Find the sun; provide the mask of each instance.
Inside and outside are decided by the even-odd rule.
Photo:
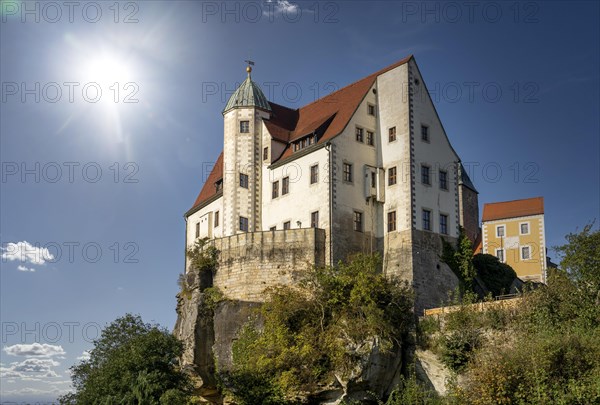
[[[83,69],[83,73],[86,79],[98,83],[102,85],[106,84],[111,85],[115,83],[123,84],[134,81],[133,71],[126,57],[113,53],[102,53],[104,54],[90,56],[90,57],[86,62]]]

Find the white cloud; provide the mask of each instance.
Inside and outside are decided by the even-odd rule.
[[[56,361],[49,358],[29,358],[21,362],[17,362],[11,363],[11,366],[14,371],[19,372],[47,373],[49,371],[54,367],[55,367],[61,364]]]
[[[16,356],[37,357],[48,357],[62,355],[66,354],[63,348],[59,345],[41,344],[36,342],[32,344],[17,344],[10,346],[5,346],[3,349],[4,352],[10,355]]]
[[[269,0],[266,2],[274,5],[268,7],[264,10],[263,14],[267,16],[272,13],[275,14],[279,14],[284,13],[288,16],[293,19],[298,18],[298,13],[301,13],[300,8],[297,4],[293,3],[288,0]]]
[[[29,268],[25,266],[21,265],[20,265],[16,268],[20,271],[27,272],[35,272],[35,268]]]
[[[86,350],[87,351],[83,351],[82,355],[76,358],[79,361],[89,360],[90,358],[90,352]]]
[[[3,396],[13,395],[17,396],[34,395],[38,396],[39,395],[50,395],[55,396],[65,394],[70,390],[64,389],[60,389],[56,387],[52,388],[48,390],[28,387],[19,389],[13,390],[7,390],[2,392]]]
[[[4,260],[8,260],[12,261],[17,260],[23,263],[30,263],[36,265],[44,265],[48,261],[52,261],[54,257],[47,248],[35,246],[26,241],[16,243],[10,242],[4,247],[0,248],[2,252],[1,258]]]

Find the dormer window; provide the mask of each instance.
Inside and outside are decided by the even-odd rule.
[[[223,181],[222,179],[215,182],[215,186],[216,192],[218,192],[222,190],[223,186]]]
[[[294,142],[293,145],[293,151],[296,152],[305,148],[312,145],[317,143],[318,139],[317,134],[308,136]]]

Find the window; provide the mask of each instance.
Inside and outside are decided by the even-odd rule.
[[[216,192],[220,192],[222,190],[223,184],[223,180],[218,180],[220,181],[215,182],[215,186]]]
[[[374,132],[371,131],[367,131],[366,134],[366,141],[367,145],[374,146]]]
[[[363,216],[362,212],[354,211],[353,220],[354,226],[354,230],[360,232],[364,231],[363,230]]]
[[[522,246],[521,249],[521,259],[524,260],[528,260],[531,258],[530,253],[530,247],[528,246]]]
[[[395,185],[397,182],[397,171],[396,167],[393,167],[388,169],[388,186]]]
[[[439,185],[440,189],[447,190],[448,190],[447,177],[447,172],[442,170],[440,170],[439,173]]]
[[[268,147],[264,147],[263,152],[263,160],[268,160],[269,153],[268,152],[269,147],[268,149]]]
[[[289,221],[287,221],[283,223],[283,228],[284,230],[288,230],[291,229],[291,222]]]
[[[375,172],[371,172],[371,188],[375,188],[376,186],[376,174]]]
[[[496,257],[498,258],[500,262],[504,262],[504,249],[496,249]]]
[[[504,225],[498,225],[500,226],[496,226],[496,236],[499,237],[504,237],[505,235],[505,229]]]
[[[389,142],[393,142],[396,141],[396,127],[393,127],[389,128]]]
[[[357,127],[356,128],[356,141],[363,143],[364,141],[363,137],[364,133],[364,132],[363,128]]]
[[[348,163],[343,163],[343,180],[347,182],[351,182],[353,181],[352,168],[352,164]]]
[[[219,226],[219,211],[216,211],[214,215],[214,226],[215,228]]]
[[[200,235],[200,224],[198,221],[195,226],[195,236],[197,239]]]
[[[311,214],[311,227],[316,228],[318,228],[319,224],[319,213],[320,212],[316,211],[312,213]]]
[[[276,231],[276,226],[272,226],[274,227],[270,227],[270,231]]]
[[[313,184],[318,183],[319,170],[318,165],[314,165],[310,167],[310,184]]]
[[[286,177],[282,179],[282,195],[285,195],[289,193],[289,177]]]
[[[368,115],[370,115],[375,116],[375,106],[371,104],[369,104],[367,105],[367,109]]]
[[[240,187],[244,188],[248,188],[248,175],[240,173],[239,177]]]
[[[278,197],[279,195],[279,181],[276,181],[272,183],[272,199],[274,199]]]
[[[429,136],[429,127],[424,125],[421,125],[421,139],[426,142],[428,142],[430,141]]]
[[[528,235],[529,233],[529,223],[527,222],[520,224],[520,234],[523,235]]]
[[[240,216],[239,219],[239,228],[241,231],[248,232],[248,218]]]
[[[387,231],[390,232],[395,231],[396,229],[396,212],[394,211],[390,211],[392,212],[388,212],[387,217]]]
[[[446,235],[448,234],[448,216],[444,214],[440,214],[439,218],[440,228],[440,233]]]
[[[431,185],[430,176],[430,167],[425,165],[421,165],[421,182],[426,185]]]
[[[422,212],[422,224],[423,230],[426,230],[431,231],[431,211],[429,210],[423,209]]]
[[[240,133],[249,133],[249,121],[240,121]]]

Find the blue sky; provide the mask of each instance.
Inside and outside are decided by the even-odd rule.
[[[0,1],[0,53],[2,92],[0,119],[1,196],[0,235],[3,251],[1,276],[2,360],[1,397],[3,401],[50,399],[69,388],[67,368],[90,347],[99,327],[130,311],[170,329],[174,326],[178,274],[183,271],[184,233],[183,213],[191,206],[222,146],[222,110],[227,97],[245,77],[245,58],[256,61],[253,77],[271,101],[297,108],[411,54],[415,56],[450,140],[468,167],[482,203],[540,196],[545,198],[548,246],[562,244],[564,235],[600,217],[599,10],[598,2],[503,2],[465,3],[396,1],[240,2],[147,1],[141,2],[76,2],[72,9],[63,3]]]

